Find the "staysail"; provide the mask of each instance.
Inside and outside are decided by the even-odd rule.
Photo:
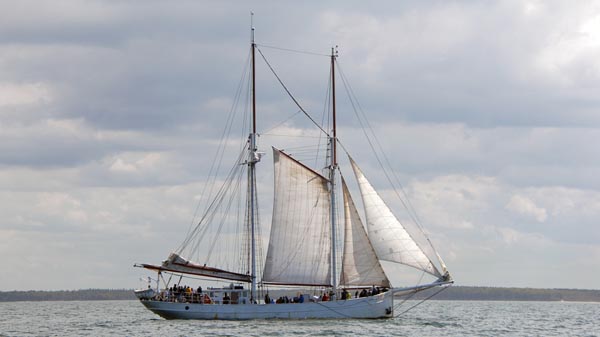
[[[382,267],[370,242],[354,203],[349,192],[344,179],[342,178],[343,193],[344,201],[345,226],[344,251],[340,284],[347,286],[371,286],[390,287],[390,283]]]
[[[330,203],[327,179],[281,151],[274,148],[274,200],[272,222],[270,237],[263,277],[263,283],[293,285],[318,285],[329,286],[331,282],[330,277],[330,262],[331,240],[330,217]]]
[[[350,158],[354,173],[358,182],[364,205],[369,237],[379,259],[399,263],[413,267],[438,277],[443,276],[394,215],[369,182],[355,162]]]

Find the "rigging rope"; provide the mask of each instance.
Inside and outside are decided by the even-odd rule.
[[[413,309],[419,305],[423,303],[431,298],[435,296],[441,292],[449,288],[450,287],[445,286],[441,288],[441,289],[412,306],[407,309],[396,315],[397,316],[403,315],[405,313]],[[406,300],[395,306],[394,305],[394,309],[399,308],[399,306],[403,304]],[[418,291],[412,294],[411,297],[415,295]]]
[[[245,153],[243,150],[238,157],[238,160],[231,169],[225,180],[216,194],[215,198],[208,204],[207,209],[195,228],[186,238],[176,251],[181,252],[192,242],[193,238],[198,238],[199,241],[207,231],[209,222],[215,216],[217,208],[220,206],[227,193],[227,191],[240,171],[238,162],[242,159]],[[201,226],[206,223],[206,226]]]
[[[274,69],[268,61],[260,48],[257,48],[261,56],[269,68],[288,95],[300,110],[301,111],[307,116],[311,122],[321,130],[324,134],[329,135],[329,133],[320,126],[308,113],[299,103],[289,90],[285,85],[281,79],[277,74]]]
[[[260,134],[265,135],[269,134],[269,132],[281,126],[287,122],[292,119],[298,114],[302,111],[300,109],[293,114],[284,120],[268,129],[266,131],[260,132]]]
[[[387,156],[380,143],[356,97],[352,88],[346,78],[341,67],[336,60],[341,78],[345,88],[349,96],[350,102],[362,128],[362,130],[379,164],[383,171],[386,178],[393,188],[394,192],[403,205],[407,210],[409,215],[423,235],[435,254],[443,268],[445,269],[445,265],[429,238],[425,233],[420,220],[406,192],[395,173],[391,168],[392,167]],[[372,136],[376,143],[380,152],[384,159],[388,167],[395,179],[396,183],[393,182],[388,172],[376,150],[371,139],[366,131],[367,128],[371,132]],[[397,185],[404,196],[404,198],[402,198],[395,187]],[[362,119],[358,113],[359,111],[362,115]],[[363,124],[363,118],[367,127]]]
[[[240,80],[236,89],[233,102],[228,115],[227,120],[223,129],[220,140],[209,170],[207,183],[203,187],[200,195],[204,196],[207,188],[209,189],[208,193],[209,199],[213,194],[213,190],[218,173],[220,169],[226,145],[226,140],[231,133],[232,125],[236,115],[237,109],[244,86],[243,84],[247,77],[251,53],[249,50]],[[194,225],[202,200],[200,199],[197,204],[189,227],[186,235],[186,239],[193,232],[192,227]],[[209,210],[210,204],[208,204],[204,211],[204,215]],[[200,225],[201,220],[196,226],[196,227]],[[180,248],[184,245],[182,244]]]
[[[307,51],[293,49],[285,48],[261,44],[255,44],[258,46],[278,50],[303,54],[318,56],[330,57],[330,55]]]

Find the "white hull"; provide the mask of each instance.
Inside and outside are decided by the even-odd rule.
[[[214,319],[227,320],[274,319],[328,319],[351,318],[389,318],[393,316],[393,293],[389,291],[374,296],[335,301],[277,304],[212,304],[190,303],[164,302],[152,300],[141,300],[145,307],[162,317],[168,319],[197,319],[210,320]]]

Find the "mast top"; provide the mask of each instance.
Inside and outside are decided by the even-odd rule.
[[[252,134],[255,135],[256,133],[256,81],[255,76],[256,78],[255,70],[256,72],[255,63],[255,52],[256,46],[254,33],[255,29],[253,25],[253,18],[254,14],[251,10],[251,50],[252,58],[251,56],[252,78]]]
[[[253,13],[252,11],[250,12],[251,16],[251,43],[254,44],[255,42],[255,36],[254,38],[255,32],[255,28],[253,24],[254,11]]]
[[[337,165],[337,146],[336,123],[336,94],[335,96],[336,91],[335,86],[335,61],[338,55],[337,45],[331,48],[331,92],[332,114],[332,125],[333,123],[332,134],[332,169],[334,169]]]

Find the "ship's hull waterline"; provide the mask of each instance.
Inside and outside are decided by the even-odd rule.
[[[231,320],[274,319],[328,319],[361,318],[373,319],[378,318],[389,318],[393,316],[393,295],[391,291],[368,297],[322,302],[289,303],[279,304],[212,304],[165,302],[153,300],[141,300],[144,306],[156,314],[166,319]]]

